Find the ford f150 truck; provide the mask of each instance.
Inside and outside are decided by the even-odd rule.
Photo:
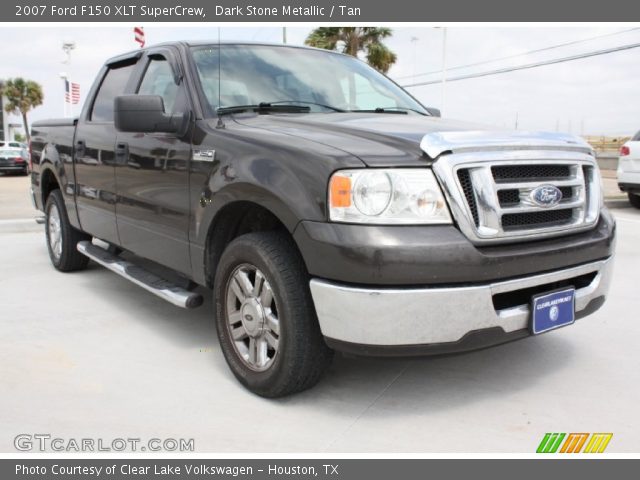
[[[570,324],[602,307],[613,270],[615,222],[603,204],[600,177],[592,149],[583,140],[569,135],[504,131],[442,119],[436,109],[426,108],[394,82],[355,58],[318,49],[260,44],[175,42],[149,47],[108,60],[100,72],[78,119],[35,122],[31,142],[33,200],[44,213],[48,251],[54,267],[63,272],[83,269],[91,259],[178,306],[194,309],[202,303],[202,287],[213,289],[215,319],[221,349],[232,372],[249,390],[273,398],[305,389],[317,382],[336,350],[367,355],[410,355],[460,352],[519,339]]]

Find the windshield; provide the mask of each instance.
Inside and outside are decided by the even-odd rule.
[[[212,45],[193,48],[193,56],[207,106],[212,114],[218,109],[242,105],[275,104],[301,104],[309,107],[311,112],[347,111],[384,109],[391,110],[405,110],[410,113],[428,114],[424,108],[404,91],[384,76],[364,63],[352,57],[311,49],[257,45]],[[222,51],[221,64],[219,52],[221,47]]]

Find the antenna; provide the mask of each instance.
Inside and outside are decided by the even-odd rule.
[[[221,108],[221,63],[222,59],[221,42],[221,27],[218,26],[217,31],[218,29],[218,109]],[[221,129],[226,127],[222,121],[222,117],[218,114],[218,121],[216,127]]]

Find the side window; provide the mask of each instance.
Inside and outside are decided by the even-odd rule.
[[[632,139],[632,141],[640,141],[640,131],[638,132],[637,132],[635,136]]]
[[[91,121],[100,122],[113,122],[114,116],[114,103],[115,97],[123,94],[135,64],[128,65],[109,69],[100,86],[93,105],[90,117]]]
[[[166,113],[174,113],[174,110],[178,93],[178,87],[175,83],[172,69],[166,59],[157,57],[159,58],[152,58],[147,68],[137,93],[144,95],[160,95],[163,99]]]

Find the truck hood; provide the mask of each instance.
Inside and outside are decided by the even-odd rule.
[[[440,132],[491,131],[489,127],[481,125],[425,116],[396,114],[354,113],[332,113],[328,114],[282,115],[234,115],[234,121],[245,126],[264,129],[300,138],[336,148],[356,156],[369,166],[381,167],[386,166],[422,166],[430,164],[434,160],[421,149],[421,142],[426,134],[436,134]]]
[[[277,132],[339,149],[357,157],[368,166],[377,167],[422,166],[431,164],[444,152],[456,153],[473,151],[539,149],[568,150],[591,154],[593,149],[582,139],[571,135],[555,133],[500,130],[482,125],[426,116],[372,113],[335,113],[331,114],[281,115],[251,115],[235,116],[235,121],[246,126]]]

